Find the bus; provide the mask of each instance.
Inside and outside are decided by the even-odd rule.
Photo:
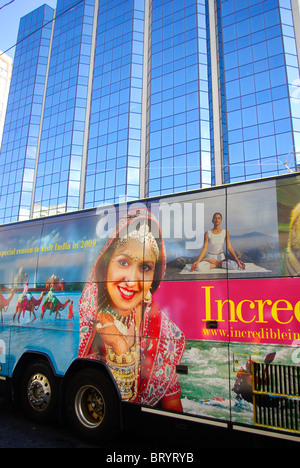
[[[300,441],[300,173],[285,175],[104,206],[8,224],[0,226],[0,396],[17,400],[30,418],[41,423],[57,419],[62,413],[81,437],[94,441],[114,438],[122,425],[124,407],[149,414],[205,424]]]

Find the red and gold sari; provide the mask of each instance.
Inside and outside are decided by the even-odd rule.
[[[143,305],[143,314],[136,345],[138,352],[138,363],[133,370],[135,390],[127,394],[124,399],[146,405],[154,406],[162,400],[179,398],[181,390],[176,371],[176,366],[180,363],[185,346],[185,337],[178,327],[163,313],[153,300]],[[128,213],[121,219],[101,250],[93,266],[79,302],[80,330],[79,357],[95,359],[108,363],[108,356],[96,333],[95,323],[97,319],[99,298],[101,291],[105,282],[105,257],[113,248],[114,242],[131,223],[146,222],[152,226],[156,223],[157,240],[160,252],[160,256],[156,266],[152,290],[152,294],[158,288],[164,275],[166,264],[166,254],[161,232],[155,217],[148,210],[139,208]],[[116,372],[111,372],[116,378],[123,399],[122,379],[120,365]],[[103,278],[99,281],[98,271],[102,271]]]

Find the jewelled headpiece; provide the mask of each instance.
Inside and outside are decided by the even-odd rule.
[[[156,240],[152,233],[150,232],[149,227],[147,224],[143,224],[138,228],[129,233],[125,236],[120,238],[117,242],[117,247],[121,246],[127,242],[131,239],[135,239],[141,247],[142,246],[143,246],[145,242],[148,242],[156,258],[157,262],[159,258],[159,248]]]

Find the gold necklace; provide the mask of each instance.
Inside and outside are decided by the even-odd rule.
[[[139,368],[140,342],[139,344],[139,331],[135,322],[135,342],[125,354],[118,355],[114,352],[111,346],[108,346],[107,359],[107,363],[112,373],[119,388],[122,400],[134,401],[138,392]]]
[[[117,320],[123,324],[128,330],[134,321],[136,310],[134,307],[128,315],[122,315],[117,312],[109,305],[103,308],[102,309],[101,304],[98,309],[98,312],[101,312],[112,316]]]

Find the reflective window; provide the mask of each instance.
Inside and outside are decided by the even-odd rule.
[[[141,157],[145,153],[146,175],[146,195],[153,196],[209,186],[215,184],[214,165],[214,117],[212,113],[212,99],[219,98],[223,177],[225,183],[282,173],[300,166],[300,75],[291,4],[291,0],[219,0],[215,1],[218,45],[219,94],[212,97],[211,59],[208,0],[157,0],[150,3],[148,63],[144,64],[144,0],[99,0],[98,17],[94,17],[95,0],[58,0],[55,23],[52,31],[53,10],[45,5],[21,19],[0,159],[0,222],[28,218],[31,209],[38,216],[78,209],[84,198],[84,208],[138,198],[140,186]],[[147,64],[148,76],[142,76]]]
[[[130,0],[122,0],[116,5],[112,2],[103,0],[99,5],[92,101],[89,135],[87,167],[87,178],[85,192],[85,207],[90,207],[105,203],[111,203],[139,197],[139,174],[141,147],[141,125],[143,70],[144,24],[144,7],[143,2]],[[96,181],[97,191],[93,184],[88,183],[93,176]]]
[[[149,169],[148,192],[149,196],[192,189],[211,185],[211,164],[210,151],[211,147],[209,103],[209,85],[208,52],[208,34],[206,21],[207,7],[205,0],[186,1],[176,2],[170,0],[162,2],[152,2],[152,49],[151,72],[150,117],[149,152]],[[161,156],[161,163],[157,162]]]
[[[228,156],[228,181],[244,180],[248,178],[266,176],[286,172],[285,164],[289,158],[290,169],[295,169],[298,160],[299,165],[299,151],[295,145],[299,140],[298,136],[299,128],[298,124],[300,103],[298,89],[300,80],[290,0],[275,2],[266,2],[259,0],[255,2],[237,2],[233,0],[218,1],[219,15],[220,49],[224,51],[224,89],[225,97],[222,108],[223,118],[226,122],[223,131],[224,160]],[[257,161],[248,165],[247,161]]]
[[[37,176],[43,189],[35,193],[34,216],[53,214],[79,208],[80,182],[83,151],[85,121],[92,35],[92,29],[94,10],[94,0],[90,0],[78,4],[72,0],[77,5],[70,9],[70,1],[60,0],[57,4],[56,18],[54,29],[48,83],[45,102],[44,119],[45,123],[42,129],[39,162],[37,169]],[[51,184],[51,191],[47,184]]]
[[[51,31],[51,22],[53,15],[53,9],[44,5],[21,19],[18,36],[18,46],[15,53],[14,62],[14,69],[11,84],[4,131],[5,137],[2,142],[0,162],[1,172],[4,176],[1,182],[0,191],[0,222],[10,222],[29,218],[30,214],[35,173],[35,163],[37,155],[41,115]]]

